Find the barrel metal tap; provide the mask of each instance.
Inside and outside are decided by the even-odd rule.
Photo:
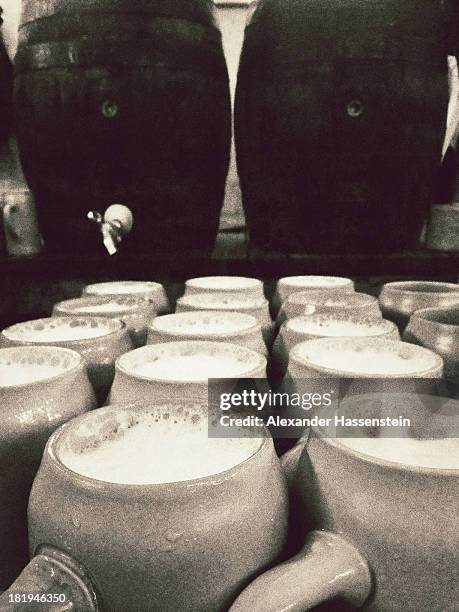
[[[99,225],[103,240],[104,245],[110,255],[116,254],[123,237],[131,231],[133,224],[133,216],[131,210],[126,206],[119,204],[114,204],[109,206],[103,215],[97,211],[92,211],[88,212],[87,217],[89,220]]]

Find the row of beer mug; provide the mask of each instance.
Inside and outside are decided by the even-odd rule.
[[[279,560],[285,547],[288,509],[284,478],[269,437],[209,440],[204,419],[208,377],[256,377],[265,375],[266,357],[279,324],[272,324],[261,280],[223,277],[187,281],[185,296],[177,301],[178,315],[159,316],[170,309],[164,289],[156,283],[121,283],[87,286],[85,293],[110,293],[59,303],[54,310],[56,317],[15,325],[2,332],[2,346],[27,345],[0,350],[1,389],[6,411],[0,448],[0,490],[8,503],[2,507],[0,588],[8,588],[27,561],[26,506],[31,486],[49,435],[62,423],[96,406],[93,390],[84,374],[86,365],[100,404],[110,387],[116,359],[116,374],[109,401],[118,404],[143,399],[143,407],[103,408],[74,419],[50,437],[28,506],[30,550],[36,557],[0,600],[9,609],[21,609],[21,596],[36,591],[38,574],[42,593],[63,595],[83,610],[225,610],[253,577]],[[326,599],[339,597],[357,605],[368,600],[370,609],[453,610],[457,596],[452,585],[457,549],[455,522],[457,507],[457,469],[395,464],[356,452],[315,433],[301,441],[282,460],[296,491],[298,543],[312,526],[344,533],[313,532],[298,558],[258,579],[234,604],[234,610],[308,609]],[[353,369],[352,376],[441,376],[443,360],[428,349],[399,342],[396,326],[383,320],[375,298],[355,293],[349,279],[299,277],[280,280],[272,309],[282,326],[270,360],[286,368],[285,351],[299,338],[291,352],[291,376]],[[398,324],[419,306],[457,305],[443,310],[442,326],[450,329],[457,362],[459,286],[441,283],[388,284],[380,297],[384,312],[398,313]],[[334,337],[306,342],[298,335],[303,321],[306,337],[360,334],[360,338]],[[452,440],[444,440],[444,449],[454,462]],[[386,500],[379,498],[387,485],[392,495]],[[410,533],[409,542],[399,542],[403,533]],[[419,553],[428,544],[428,559]],[[397,307],[396,292],[405,294]],[[149,345],[132,351],[148,338]],[[417,507],[421,491],[425,504]],[[418,525],[411,524],[415,508]]]

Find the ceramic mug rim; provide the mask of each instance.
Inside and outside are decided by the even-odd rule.
[[[194,311],[185,311],[177,313],[163,315],[155,318],[148,326],[148,330],[150,331],[180,338],[185,335],[190,336],[197,340],[210,340],[210,336],[221,338],[230,338],[242,336],[247,336],[261,330],[261,325],[257,319],[252,315],[247,313],[242,313],[231,311],[226,311],[219,310],[215,311],[209,310],[196,310]],[[214,332],[211,334],[193,334],[190,332],[185,333],[169,329],[162,329],[155,326],[164,318],[192,314],[197,314],[205,316],[238,315],[249,317],[253,320],[250,326],[244,329],[239,329],[234,331],[220,332]]]
[[[126,324],[123,320],[115,318],[99,317],[90,317],[84,316],[65,317],[66,321],[75,321],[86,320],[95,321],[101,325],[105,325],[113,323],[117,324],[117,328],[99,336],[91,336],[87,338],[75,338],[64,340],[43,341],[37,340],[29,340],[16,338],[12,338],[5,333],[12,328],[19,327],[28,323],[36,323],[52,321],[62,317],[47,317],[18,323],[4,329],[1,333],[8,341],[20,343],[18,346],[36,346],[41,347],[46,345],[51,346],[58,346],[71,344],[74,345],[89,344],[96,344],[100,341],[107,339],[112,339],[112,337],[122,334],[127,328]],[[61,348],[67,348],[65,345]]]
[[[437,364],[432,364],[431,368],[414,373],[396,373],[390,374],[353,372],[351,371],[336,369],[318,365],[305,359],[303,361],[297,354],[299,345],[304,345],[310,342],[317,342],[342,340],[347,341],[356,339],[354,337],[329,337],[303,341],[292,347],[289,354],[289,358],[298,365],[302,366],[306,366],[321,373],[324,373],[336,378],[353,378],[376,379],[394,379],[398,378],[405,379],[426,377],[426,375],[433,370],[443,369],[444,362],[441,356],[429,349],[412,344],[388,339],[375,337],[374,340],[379,340],[384,343],[390,343],[399,346],[405,344],[410,347],[417,347],[406,350],[418,350],[427,351],[432,355]],[[373,338],[361,338],[361,342],[367,342]]]
[[[459,284],[437,281],[420,280],[418,281],[414,280],[412,281],[398,281],[386,283],[383,287],[382,292],[387,291],[401,294],[412,295],[440,295],[442,296],[458,294],[458,303],[459,301]],[[428,290],[416,289],[416,286],[428,286],[433,290]],[[442,288],[446,289],[443,291],[440,289]],[[438,291],[433,289],[438,288]]]
[[[81,484],[90,487],[122,493],[127,489],[139,493],[161,492],[168,493],[171,489],[180,490],[198,489],[204,485],[214,484],[218,478],[218,485],[235,477],[262,453],[272,439],[269,430],[264,426],[259,428],[260,435],[256,438],[260,441],[254,452],[241,462],[219,473],[193,479],[168,482],[144,484],[122,483],[115,483],[94,478],[76,472],[63,463],[59,457],[58,444],[61,437],[77,423],[105,413],[115,413],[121,410],[147,410],[164,405],[168,406],[175,405],[204,405],[203,399],[195,398],[177,399],[159,396],[155,396],[151,402],[141,401],[128,404],[111,404],[75,417],[60,426],[48,439],[44,453],[50,458],[54,466],[62,473]]]
[[[420,319],[431,327],[447,328],[449,332],[450,330],[457,334],[459,334],[459,324],[447,323],[429,318],[425,315],[432,315],[432,316],[451,313],[452,312],[456,312],[459,319],[459,303],[456,305],[441,307],[433,307],[418,309],[410,317]]]
[[[137,297],[141,298],[143,295],[148,296],[158,293],[162,293],[164,291],[164,287],[162,284],[155,281],[143,281],[128,280],[124,281],[106,281],[85,285],[82,297],[108,297],[112,298],[117,297]],[[109,291],[100,293],[96,291],[91,291],[91,289],[113,286],[118,286],[116,285],[136,286],[140,287],[142,285],[146,286],[144,291],[136,291],[132,293],[126,292],[111,292]]]
[[[286,332],[290,331],[297,334],[314,335],[315,339],[322,338],[352,338],[356,337],[371,338],[379,338],[398,330],[397,326],[393,322],[386,319],[367,319],[356,317],[352,320],[351,315],[340,318],[338,316],[323,312],[315,312],[308,315],[298,315],[285,320],[281,326],[281,334],[283,327]],[[322,336],[315,332],[308,332],[296,329],[292,329],[291,323],[299,319],[306,319],[311,322],[316,319],[352,323],[362,327],[366,326],[380,327],[381,333],[364,336],[345,335],[337,336],[333,336],[326,335]]]
[[[326,436],[322,428],[318,426],[312,426],[311,428],[320,440],[344,453],[361,461],[366,464],[375,465],[394,471],[409,472],[422,476],[429,476],[433,475],[446,476],[459,476],[459,468],[438,468],[428,467],[406,464],[395,461],[391,461],[353,449],[340,442],[337,438]],[[305,446],[306,452],[310,435],[309,435]]]
[[[77,317],[81,316],[98,317],[106,317],[116,318],[128,316],[136,316],[150,309],[154,310],[154,304],[152,300],[148,298],[136,297],[131,295],[115,296],[103,296],[89,295],[83,297],[66,300],[61,301],[55,304],[52,316],[61,316],[61,312],[65,316],[72,316]],[[128,306],[122,310],[92,311],[79,311],[73,307],[79,304],[82,306],[101,305],[113,303],[123,305],[127,303],[132,304],[132,308]]]
[[[288,306],[292,304],[296,306],[302,306],[306,307],[325,306],[323,302],[343,298],[342,303],[336,306],[331,305],[330,308],[353,308],[367,307],[378,303],[377,297],[361,292],[345,292],[341,293],[320,289],[316,290],[314,289],[310,291],[300,291],[292,293],[283,301],[283,306]],[[315,297],[323,297],[323,300],[314,300]],[[305,302],[297,301],[304,296]],[[312,299],[312,303],[307,301]]]
[[[246,290],[261,288],[263,292],[263,283],[259,278],[233,275],[211,275],[207,276],[196,277],[186,280],[185,284],[185,288],[191,287],[189,288],[199,289],[204,293],[210,292],[221,293],[219,292],[237,293]],[[210,279],[231,279],[235,281],[242,281],[245,286],[237,287],[228,287],[223,288],[201,286],[202,281],[208,280]]]
[[[197,311],[211,310],[222,311],[249,312],[259,311],[267,307],[270,304],[266,298],[253,298],[250,296],[241,294],[233,296],[228,296],[228,293],[222,292],[217,292],[213,293],[209,292],[205,292],[199,293],[185,295],[177,299],[177,303],[193,309]],[[219,298],[226,299],[229,297],[236,297],[246,304],[236,306],[230,304],[228,305],[217,302],[211,305],[202,306],[198,303],[190,304],[188,300],[194,301],[200,297],[211,298]]]
[[[290,276],[279,278],[276,285],[277,289],[284,288],[300,288],[305,291],[309,290],[320,290],[339,289],[347,287],[354,286],[354,281],[348,277],[324,275],[293,275],[295,276]],[[294,281],[299,279],[321,279],[325,282],[331,279],[344,282],[337,282],[332,284],[316,285],[310,285],[312,286],[297,284]]]
[[[200,385],[208,383],[209,378],[206,378],[197,380],[167,379],[141,375],[131,370],[126,369],[121,362],[130,355],[135,352],[141,351],[145,352],[152,351],[155,347],[162,346],[166,348],[172,348],[173,345],[185,345],[194,344],[209,345],[214,349],[216,344],[220,350],[224,347],[240,350],[250,351],[255,356],[259,359],[259,364],[241,376],[233,377],[235,380],[243,378],[249,378],[261,368],[265,371],[267,366],[267,359],[260,353],[233,343],[223,343],[207,340],[183,340],[183,341],[149,344],[120,355],[115,362],[115,369],[128,377],[148,382],[156,382],[174,385],[180,384],[187,385]]]
[[[1,386],[0,388],[2,392],[6,393],[31,386],[45,385],[55,381],[79,370],[84,370],[86,366],[86,363],[81,355],[76,351],[66,347],[56,346],[48,344],[42,344],[44,345],[11,346],[0,349],[0,351],[18,351],[25,350],[40,351],[44,349],[61,352],[61,354],[65,352],[71,356],[76,362],[69,368],[47,377],[6,386]]]

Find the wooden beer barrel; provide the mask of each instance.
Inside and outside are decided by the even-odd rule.
[[[185,252],[195,249],[210,252],[215,241],[230,153],[231,123],[229,86],[220,33],[213,20],[213,6],[210,0],[24,0],[15,66],[15,97],[19,146],[25,174],[36,198],[40,227],[48,249],[75,253],[103,250],[100,232],[85,218],[89,210],[104,211],[111,203],[120,202],[130,207],[134,215],[134,226],[131,234],[123,241],[122,250],[129,252]]]
[[[379,252],[399,250],[415,246],[428,211],[441,158],[448,106],[448,81],[447,52],[451,52],[447,10],[441,0],[348,0],[261,0],[246,30],[238,78],[235,117],[237,159],[244,205],[252,241],[259,247],[289,252]]]
[[[0,7],[0,147],[3,145],[11,134],[13,125],[13,106],[12,102],[13,92],[13,68],[5,47],[3,36],[3,29],[1,25],[3,23],[2,12],[2,8]]]

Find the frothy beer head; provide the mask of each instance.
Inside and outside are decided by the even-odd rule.
[[[118,281],[114,282],[108,282],[91,284],[86,286],[84,291],[85,295],[97,295],[101,296],[114,295],[147,295],[151,294],[162,293],[164,290],[162,285],[158,283],[150,281]]]
[[[229,312],[215,312],[209,311],[197,312],[184,312],[158,317],[152,322],[151,327],[154,330],[171,335],[182,336],[191,336],[200,337],[213,336],[224,337],[236,334],[242,334],[246,332],[253,331],[258,325],[257,321],[253,316],[241,313]]]
[[[279,280],[278,287],[304,288],[305,289],[325,289],[348,288],[353,287],[353,283],[351,279],[343,277],[325,276],[310,275],[308,276],[299,276],[285,277]]]
[[[110,317],[118,317],[124,314],[129,315],[150,309],[153,310],[153,306],[148,300],[141,297],[123,296],[117,297],[95,296],[89,296],[81,298],[67,300],[57,303],[54,307],[53,312],[53,316],[75,316],[82,315]]]
[[[121,356],[117,362],[117,367],[127,374],[153,380],[188,382],[203,382],[210,378],[238,378],[249,377],[256,374],[261,375],[266,365],[266,361],[264,357],[255,352],[236,345],[224,343],[200,341],[185,341],[159,344],[146,346]]]
[[[184,296],[177,301],[177,312],[183,312],[197,310],[217,310],[241,312],[248,311],[248,312],[263,308],[267,306],[267,301],[263,298],[256,298],[239,294],[231,295],[233,294],[219,293],[197,293]]]
[[[241,430],[239,438],[225,439],[208,437],[207,411],[202,404],[189,402],[125,408],[115,407],[101,409],[69,424],[63,429],[58,441],[57,456],[64,465],[81,475],[105,482],[134,485],[147,485],[195,480],[227,471],[245,461],[257,452],[263,442],[259,439],[250,437]]]
[[[368,321],[356,319],[346,318],[341,319],[325,315],[309,315],[311,316],[297,317],[291,319],[286,322],[286,328],[298,333],[302,333],[319,337],[371,337],[384,336],[388,334],[394,334],[396,330],[395,325],[391,322],[383,320],[370,320]]]
[[[262,299],[264,298],[263,284],[259,279],[246,277],[234,276],[212,276],[208,277],[200,277],[187,280],[185,286],[185,295],[197,293],[220,292],[258,297]]]
[[[391,340],[387,340],[375,338],[324,338],[326,339],[313,340],[296,345],[291,352],[291,358],[298,362],[320,370],[333,371],[344,375],[359,376],[397,376],[404,377],[417,376],[441,369],[442,365],[442,359],[430,350],[418,346]]]
[[[6,329],[1,333],[5,338],[14,342],[43,344],[50,343],[85,340],[103,337],[115,332],[123,328],[123,323],[114,319],[111,320],[103,318],[86,318],[82,317],[68,318],[62,318],[55,317],[35,320],[17,324]]]
[[[277,284],[277,293],[282,303],[290,294],[297,292],[311,290],[323,290],[331,292],[337,291],[354,292],[354,284],[351,279],[342,277],[322,276],[312,275],[314,276],[294,276],[281,278]]]
[[[283,303],[279,316],[279,320],[281,321],[299,316],[317,314],[326,314],[340,318],[347,316],[355,318],[359,317],[367,319],[372,318],[381,319],[381,313],[379,309],[378,302],[375,297],[366,294],[344,291],[312,290],[291,293]]]
[[[341,438],[340,442],[346,446],[360,453],[391,462],[410,466],[443,469],[452,469],[459,470],[459,439],[455,438],[433,439],[420,439],[407,437],[403,438],[368,438]]]
[[[374,394],[352,398],[340,403],[339,415],[354,419],[371,420],[360,427],[345,426],[337,429],[339,443],[357,452],[383,461],[421,468],[450,469],[459,470],[459,400],[452,400],[434,395],[412,394],[392,394]],[[380,425],[379,418],[396,417],[399,421],[395,426]],[[372,424],[373,418],[377,418],[377,424]],[[404,423],[400,422],[399,416],[404,417]]]
[[[0,349],[0,387],[11,387],[45,381],[60,375],[80,366],[82,362],[80,356],[72,350],[55,347],[16,347]]]

